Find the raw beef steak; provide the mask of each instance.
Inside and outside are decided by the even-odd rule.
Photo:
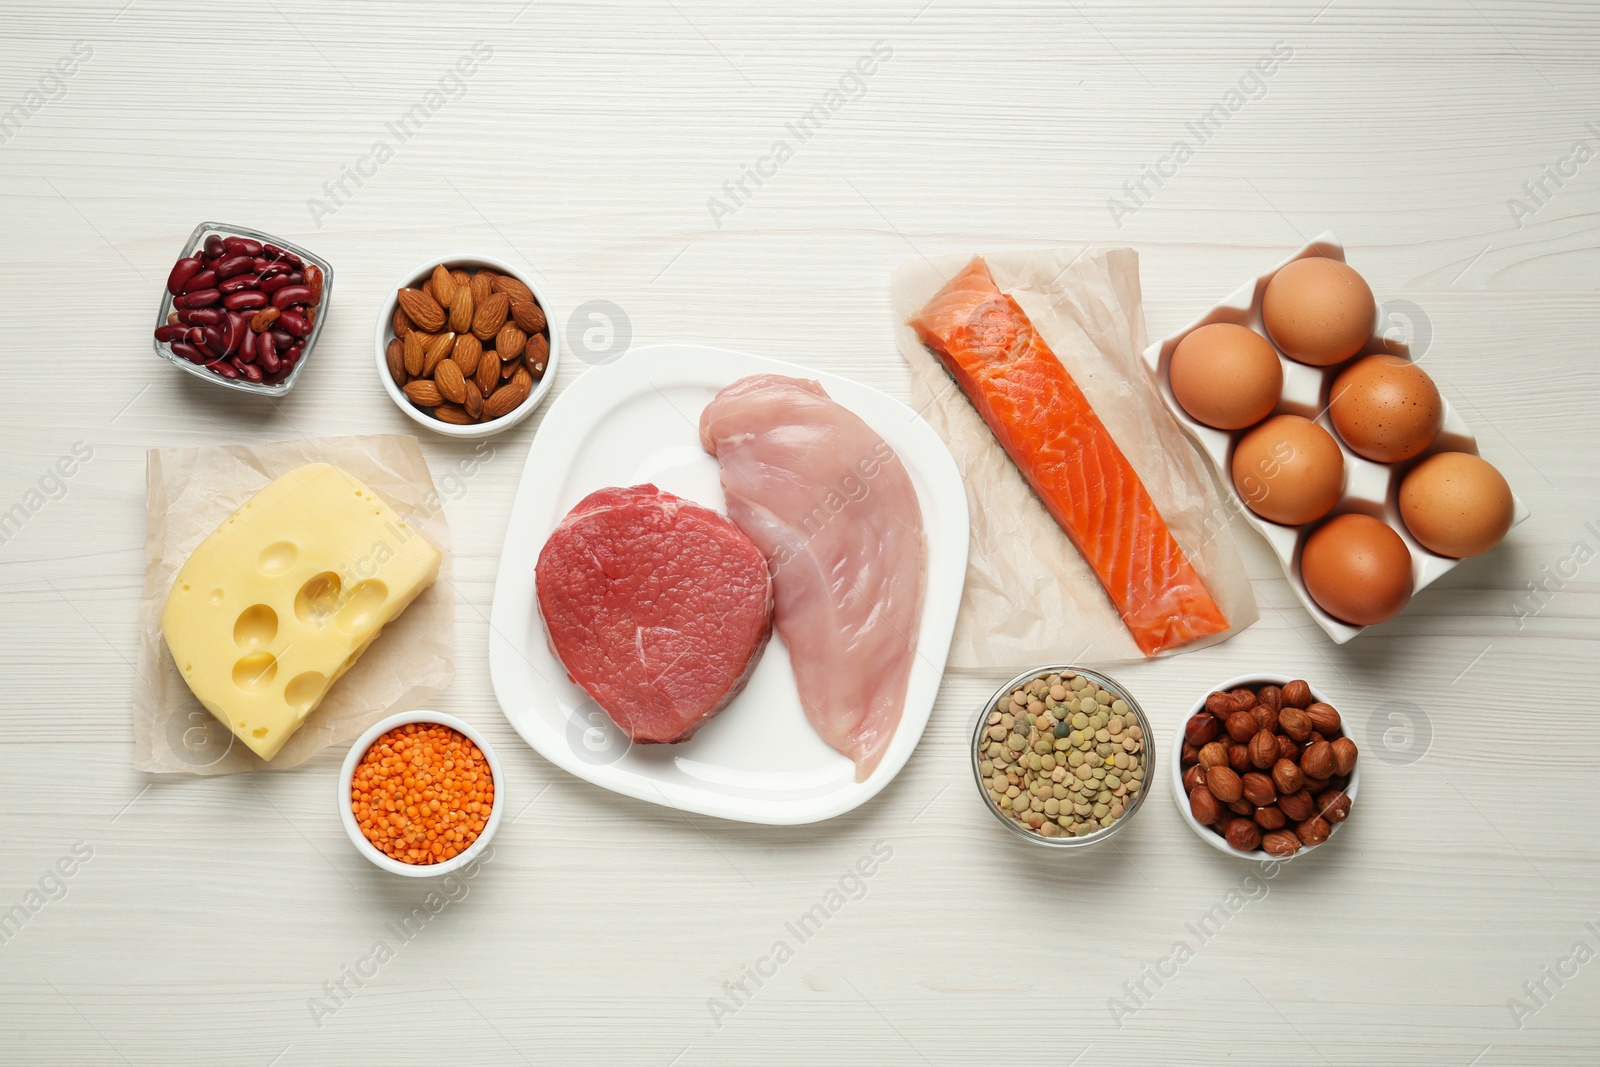
[[[743,688],[771,634],[773,598],[766,560],[751,540],[727,519],[709,509],[647,485],[599,490],[583,499],[552,533],[540,554],[536,570],[539,607],[554,650],[569,674],[636,743],[682,742],[727,706]]]

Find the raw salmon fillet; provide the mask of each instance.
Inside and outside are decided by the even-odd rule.
[[[1229,624],[1174,538],[1140,479],[1059,359],[1037,333],[1019,305],[999,289],[982,257],[975,257],[909,322],[923,343],[938,356],[1045,506],[1092,567],[1141,650],[1149,656],[1227,629]]]

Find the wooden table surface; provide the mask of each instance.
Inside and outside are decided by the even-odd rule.
[[[0,509],[23,508],[0,548],[0,924],[0,1063],[15,1064],[629,1063],[634,1064],[1105,1062],[1592,1064],[1600,1054],[1600,897],[1597,616],[1600,275],[1600,18],[1580,3],[1156,5],[932,0],[778,6],[660,2],[207,5],[146,0],[26,5],[0,5],[3,403]],[[1011,669],[947,677],[929,728],[906,770],[870,804],[825,824],[789,829],[736,825],[628,800],[563,774],[517,739],[495,703],[487,673],[487,612],[514,488],[538,417],[509,432],[446,505],[456,551],[458,677],[438,704],[490,733],[517,796],[539,799],[495,839],[492,859],[431,912],[425,886],[383,875],[353,852],[331,810],[339,749],[288,773],[156,780],[131,770],[130,705],[143,560],[146,449],[412,429],[374,380],[370,337],[377,307],[405,270],[429,256],[468,249],[529,264],[564,318],[591,299],[614,302],[638,343],[688,339],[791,359],[908,396],[909,375],[891,340],[887,272],[914,255],[1100,243],[1139,250],[1150,336],[1160,337],[1324,228],[1336,231],[1381,300],[1411,301],[1431,338],[1427,366],[1533,513],[1497,551],[1453,570],[1390,624],[1339,648],[1311,624],[1260,539],[1235,522],[1263,619],[1223,646],[1115,671],[1153,714],[1163,746],[1194,693],[1253,667],[1305,676],[1334,694],[1367,753],[1357,814],[1330,848],[1269,878],[1202,845],[1176,816],[1167,782],[1114,846],[1063,858],[1023,848],[997,829],[972,794],[964,743],[972,710]],[[247,224],[314,247],[337,266],[337,296],[314,365],[281,405],[231,397],[174,372],[149,351],[153,304],[184,236],[204,218]],[[803,943],[786,926],[845,881],[846,902]],[[421,444],[436,474],[472,449],[428,434]],[[844,876],[876,848],[881,861],[859,890]],[[587,368],[569,346],[557,389]]]

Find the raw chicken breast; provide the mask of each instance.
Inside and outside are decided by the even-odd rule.
[[[901,719],[916,648],[926,576],[926,544],[917,494],[899,457],[864,421],[832,400],[816,381],[758,374],[732,383],[707,405],[700,419],[701,443],[720,463],[728,516],[767,556],[773,577],[776,628],[788,648],[803,708],[824,741],[857,763],[856,781],[864,781],[880,762]]]

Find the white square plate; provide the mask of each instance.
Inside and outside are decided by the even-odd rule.
[[[755,355],[691,344],[672,344],[633,349],[616,362],[589,370],[556,397],[532,443],[516,496],[496,583],[490,625],[490,671],[497,697],[511,725],[538,753],[576,776],[628,796],[681,809],[751,823],[798,824],[820,821],[850,811],[879,792],[902,769],[924,730],[940,685],[965,576],[969,531],[966,492],[953,459],[936,433],[906,406],[873,389],[834,375]],[[865,782],[856,782],[853,762],[823,743],[802,712],[786,647],[776,632],[741,695],[689,741],[675,745],[632,745],[601,709],[573,682],[550,649],[537,605],[534,565],[548,534],[581,499],[599,488],[649,483],[723,513],[718,463],[699,445],[699,414],[720,390],[743,376],[768,373],[818,380],[833,399],[864,419],[898,453],[918,493],[927,540],[929,573],[917,648],[901,723],[882,762]]]

